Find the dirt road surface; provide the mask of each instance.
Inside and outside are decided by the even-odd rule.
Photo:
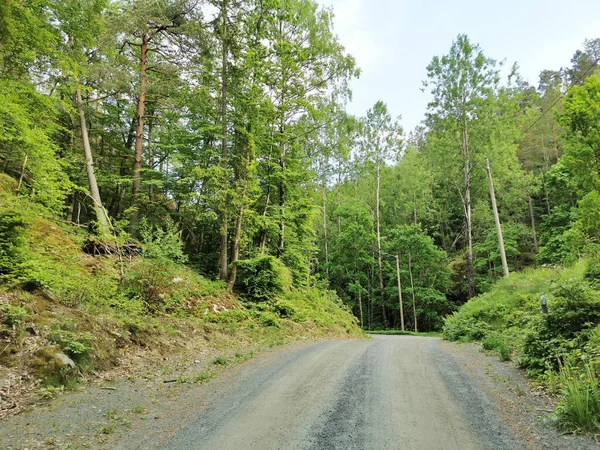
[[[437,338],[402,336],[374,336],[367,340],[304,342],[263,350],[257,357],[227,368],[217,378],[205,383],[187,382],[216,364],[212,358],[182,364],[175,358],[169,361],[169,368],[181,370],[167,375],[163,366],[144,376],[113,380],[103,385],[91,385],[37,405],[29,411],[0,421],[0,448],[7,449],[181,450],[188,449],[282,450],[291,449],[447,450],[490,449],[580,450],[600,448],[592,436],[565,435],[551,421],[555,400],[530,384],[522,372],[511,363],[501,362],[497,356],[482,353],[480,345],[447,343]]]
[[[453,360],[441,347],[439,339],[407,336],[374,336],[372,340],[319,343],[286,356],[259,372],[210,406],[198,419],[162,445],[163,449],[337,449],[497,449],[524,448],[501,423],[486,395],[475,390]]]

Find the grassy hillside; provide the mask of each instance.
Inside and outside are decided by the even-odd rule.
[[[530,375],[544,384],[561,399],[557,407],[556,415],[564,426],[571,430],[596,430],[600,429],[600,308],[600,287],[597,270],[598,263],[593,259],[589,261],[583,260],[569,268],[541,268],[511,275],[509,279],[500,280],[490,291],[471,300],[445,321],[444,335],[448,340],[471,341],[481,341],[484,349],[497,352],[502,360],[514,359],[517,364],[527,370]],[[540,300],[541,295],[547,296],[548,313],[542,311]]]
[[[362,335],[353,316],[346,311],[334,294],[313,288],[293,289],[288,286],[277,295],[266,298],[247,300],[226,291],[224,284],[203,278],[191,268],[145,251],[143,256],[120,254],[93,256],[82,251],[89,232],[76,226],[52,220],[49,214],[38,206],[14,195],[15,183],[13,179],[0,175],[0,386],[12,386],[0,398],[0,414],[7,414],[14,403],[14,397],[27,392],[50,396],[54,390],[75,384],[121,364],[134,354],[144,353],[156,356],[176,353],[190,345],[190,341],[219,346],[277,345],[295,339],[328,336],[345,337]]]

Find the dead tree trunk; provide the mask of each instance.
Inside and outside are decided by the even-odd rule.
[[[88,180],[90,188],[90,192],[94,205],[93,205],[99,227],[100,235],[106,236],[110,234],[110,222],[106,211],[102,204],[96,179],[94,169],[92,152],[90,144],[81,91],[79,85],[76,90],[76,97],[77,107],[79,114],[81,131],[85,157]]]
[[[493,213],[496,227],[499,249],[503,269],[503,273],[505,277],[509,277],[509,272],[505,250],[500,220],[498,212],[495,193],[489,160],[486,158],[486,167],[488,175],[490,194]]]

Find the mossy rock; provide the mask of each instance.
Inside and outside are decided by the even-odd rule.
[[[62,352],[59,346],[47,346],[41,348],[35,352],[32,364],[32,368],[36,376],[41,379],[47,384],[54,385],[63,384],[67,384],[78,378],[80,372],[75,362]]]

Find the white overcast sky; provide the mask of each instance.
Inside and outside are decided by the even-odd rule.
[[[351,114],[362,115],[378,100],[386,102],[393,116],[402,115],[401,122],[406,132],[418,125],[424,117],[428,96],[420,90],[426,75],[426,67],[434,55],[446,55],[456,35],[466,33],[472,41],[480,44],[487,56],[499,60],[505,59],[508,66],[517,61],[524,79],[537,87],[539,71],[546,69],[558,69],[569,65],[574,52],[581,48],[585,39],[600,38],[600,0],[507,0],[503,1],[471,0],[317,0],[321,5],[334,7],[334,28],[346,50],[355,57],[362,71],[361,78],[352,82],[353,100],[348,109]]]

